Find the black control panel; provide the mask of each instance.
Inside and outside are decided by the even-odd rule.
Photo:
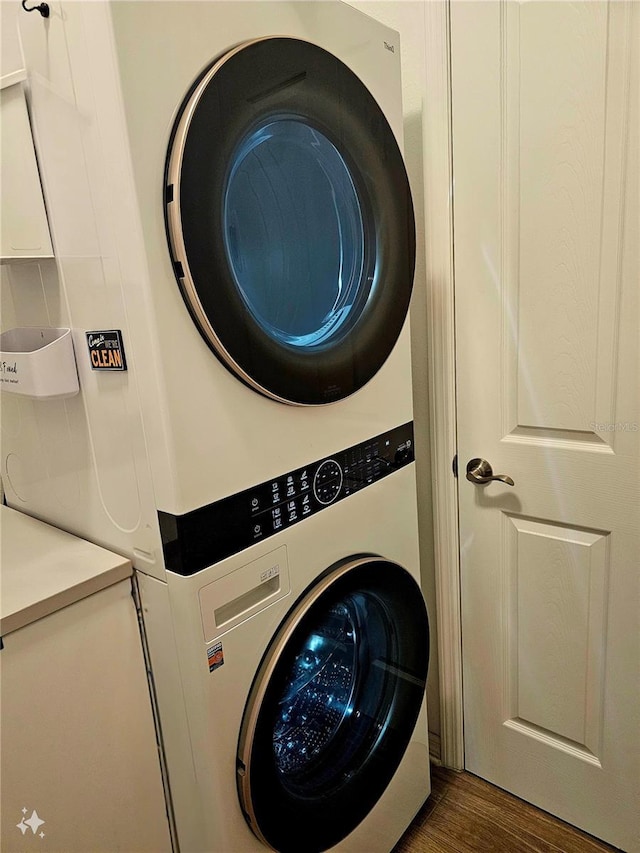
[[[166,568],[182,575],[191,575],[266,538],[272,536],[366,487],[414,461],[413,424],[408,423],[367,441],[209,505],[180,516],[158,512]]]

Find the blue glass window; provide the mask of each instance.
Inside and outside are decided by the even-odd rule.
[[[327,137],[297,116],[275,117],[245,136],[237,148],[227,179],[224,197],[224,242],[236,285],[248,310],[266,333],[279,343],[298,348],[319,347],[330,340],[334,341],[351,327],[353,306],[361,305],[360,293],[364,283],[365,242],[362,210],[350,171],[339,151]]]
[[[397,657],[397,642],[384,605],[378,596],[360,590],[346,596],[321,614],[299,647],[278,702],[273,733],[274,758],[281,784],[290,792],[306,796],[340,787],[355,768],[361,766],[378,744],[386,729],[396,689],[396,678],[387,663]]]
[[[353,713],[354,692],[359,674],[357,642],[359,638],[353,611],[354,604],[349,601],[334,605],[328,615],[324,617],[305,641],[295,660],[286,689],[280,700],[274,733],[274,751],[278,769],[285,776],[295,775],[317,760],[336,735],[344,720]]]

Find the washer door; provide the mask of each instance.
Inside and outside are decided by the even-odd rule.
[[[296,604],[274,638],[257,673],[243,717],[238,754],[238,789],[243,810],[255,834],[274,850],[311,853],[328,849],[348,835],[371,810],[388,785],[400,763],[411,737],[422,703],[428,668],[429,646],[428,620],[420,589],[409,573],[398,565],[377,557],[350,560],[327,571]]]
[[[377,372],[393,349],[406,317],[411,293],[415,255],[415,235],[411,196],[403,161],[390,126],[369,91],[341,61],[319,47],[293,38],[268,38],[244,44],[227,53],[203,74],[182,104],[172,135],[166,169],[166,220],[174,270],[186,303],[206,343],[227,367],[246,384],[276,401],[313,406],[341,399],[355,392]]]

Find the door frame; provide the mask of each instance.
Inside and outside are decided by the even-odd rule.
[[[423,119],[426,272],[428,310],[426,320],[428,351],[430,442],[432,481],[438,652],[440,680],[439,687],[441,732],[440,760],[443,765],[458,770],[464,769],[461,601],[458,512],[458,480],[451,467],[457,452],[455,329],[452,133],[451,128],[450,5],[450,0],[433,0],[425,3],[425,89],[430,95],[424,100]]]

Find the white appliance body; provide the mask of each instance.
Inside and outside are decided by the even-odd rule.
[[[50,19],[25,14],[19,23],[29,77],[31,115],[62,289],[43,294],[51,323],[72,328],[81,390],[77,397],[58,401],[7,399],[3,406],[3,470],[8,504],[130,557],[137,570],[177,841],[182,853],[302,848],[255,823],[253,833],[240,805],[237,775],[241,727],[255,678],[290,608],[331,566],[370,555],[400,566],[419,584],[408,317],[372,378],[331,403],[303,405],[244,383],[216,357],[185,306],[164,222],[168,204],[166,166],[174,125],[187,95],[202,72],[237,46],[270,36],[297,39],[335,55],[365,86],[384,115],[390,159],[403,140],[398,34],[339,3],[256,2],[52,3]],[[323,840],[339,851],[389,851],[429,793],[426,707],[422,696],[406,720],[381,717],[381,744],[388,725],[400,732],[400,762],[355,828]],[[126,357],[126,370],[94,370],[86,338],[119,330]],[[369,276],[374,298],[396,283],[383,281],[385,245]],[[402,669],[372,654],[388,683],[403,688]],[[13,293],[21,317],[29,314],[28,294]],[[264,503],[275,482],[280,516]],[[428,632],[420,630],[411,642],[428,650]],[[390,626],[390,644],[408,642]],[[382,122],[362,136],[364,148]],[[407,679],[422,690],[421,675]],[[298,491],[287,495],[291,475]],[[225,663],[209,670],[221,653]],[[306,495],[314,495],[308,518]],[[258,566],[258,585],[249,583]],[[423,607],[418,585],[412,591]]]
[[[338,57],[362,81],[380,107],[399,146],[403,140],[398,35],[346,5],[330,3],[260,2],[77,3],[53,4],[51,17],[22,16],[21,35],[29,73],[32,118],[64,299],[46,293],[47,311],[73,330],[82,397],[51,403],[45,413],[41,402],[8,400],[3,468],[9,504],[129,555],[138,569],[164,577],[155,513],[158,509],[178,516],[412,419],[409,324],[407,319],[391,352],[379,371],[357,392],[328,405],[287,405],[265,396],[238,380],[211,352],[185,306],[172,265],[165,225],[165,169],[172,127],[187,92],[202,71],[232,47],[262,37],[282,34],[315,44]],[[120,329],[126,356],[127,371],[94,371],[87,348],[87,332]],[[11,428],[20,421],[38,424],[37,431]]]
[[[237,853],[267,849],[267,843],[254,835],[242,811],[237,789],[241,723],[259,666],[286,616],[300,596],[330,567],[377,556],[403,567],[419,583],[416,531],[414,463],[410,464],[268,540],[254,545],[188,578],[168,573],[167,584],[140,573],[139,582],[160,707],[165,709],[163,731],[181,849]],[[399,726],[409,744],[385,791],[358,826],[329,849],[353,853],[389,853],[430,792],[426,704],[421,687],[416,719]],[[319,818],[306,820],[306,838],[302,844],[276,811],[285,835],[281,850],[317,850],[319,826],[330,826],[339,814],[329,805]],[[428,635],[414,634],[409,641],[414,647],[428,649]],[[411,630],[407,614],[397,615],[395,628]],[[394,588],[398,580],[389,568],[388,584]]]

